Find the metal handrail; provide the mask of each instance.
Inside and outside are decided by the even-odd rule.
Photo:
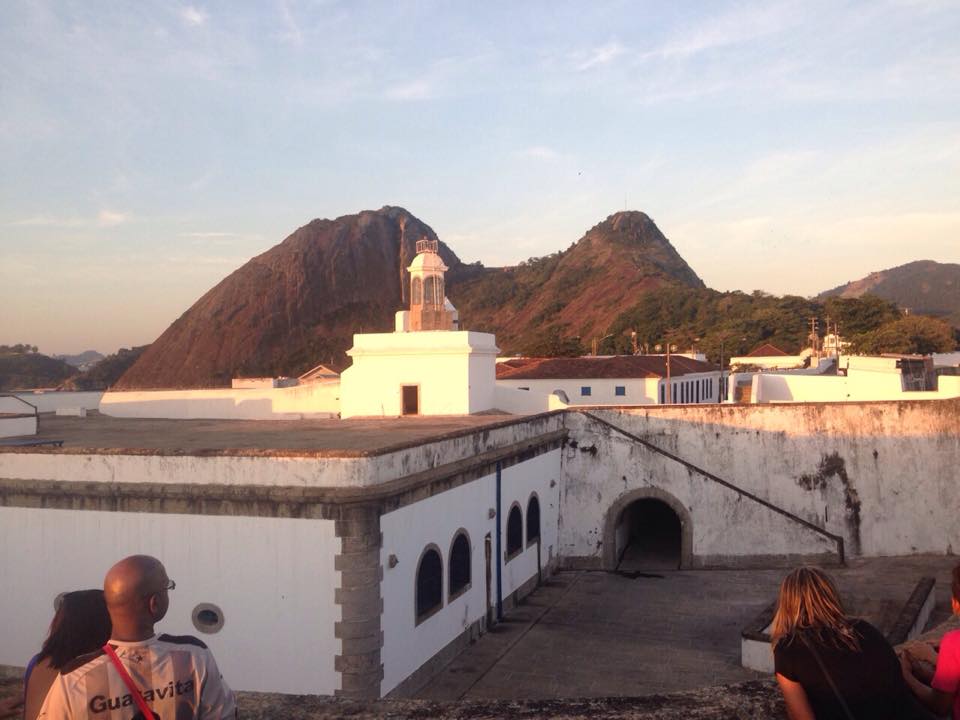
[[[845,564],[844,538],[839,535],[832,533],[809,521],[777,506],[768,501],[677,456],[638,436],[633,434],[614,424],[589,412],[581,411],[584,415],[601,424],[644,446],[648,449],[681,464],[688,469],[741,495],[827,538],[836,543],[840,565]]]

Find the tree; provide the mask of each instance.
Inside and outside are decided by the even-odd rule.
[[[845,298],[841,297],[830,297],[825,300],[823,309],[824,315],[839,325],[841,336],[855,336],[876,330],[886,323],[894,321],[900,318],[901,314],[895,303],[869,294],[858,297]]]
[[[559,328],[551,327],[538,334],[535,338],[523,347],[523,354],[532,357],[577,357],[584,354],[584,349],[579,337],[570,338],[561,336]]]
[[[886,323],[875,330],[855,337],[853,343],[853,350],[858,353],[869,354],[895,353],[900,354],[928,354],[936,352],[948,352],[954,350],[957,344],[953,329],[946,322],[931,317],[916,315],[903,317],[894,321]]]

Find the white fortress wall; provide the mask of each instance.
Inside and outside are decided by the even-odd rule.
[[[0,559],[3,581],[0,585],[0,613],[17,621],[4,623],[0,648],[0,664],[22,666],[38,650],[53,615],[53,599],[63,591],[101,587],[106,569],[123,556],[140,552],[160,557],[177,586],[170,593],[169,615],[158,625],[159,632],[196,635],[212,648],[226,680],[234,689],[296,693],[332,693],[341,686],[333,664],[341,642],[334,637],[334,625],[340,618],[340,607],[334,603],[334,590],[339,584],[339,572],[334,570],[334,558],[340,546],[332,520],[66,510],[0,506]],[[198,603],[213,603],[223,612],[223,629],[213,634],[200,633],[193,625],[191,615]],[[276,662],[278,653],[296,662]]]
[[[88,410],[97,410],[103,393],[103,391],[43,391],[41,392],[25,392],[13,393],[18,397],[35,406],[40,413],[52,413],[61,408],[82,408]]]
[[[939,383],[937,391],[904,391],[900,374],[896,373],[855,370],[848,376],[827,376],[823,377],[794,375],[762,374],[756,375],[754,402],[761,403],[790,402],[849,402],[888,401],[918,399],[945,399],[958,396],[960,388],[956,377],[944,376],[938,378]]]
[[[466,630],[486,613],[484,539],[486,534],[495,530],[495,520],[488,519],[488,508],[492,506],[496,476],[488,476],[386,514],[380,518],[383,541],[381,551],[383,613],[382,618],[383,646],[381,652],[384,673],[380,694],[385,695]],[[418,563],[428,545],[435,545],[439,550],[444,566],[442,595],[445,602],[441,610],[416,625],[415,593]],[[462,528],[468,533],[471,552],[471,582],[468,590],[453,600],[449,601],[451,545],[456,532]],[[391,555],[397,556],[398,564],[391,568],[388,561]]]
[[[594,411],[597,415],[688,461],[846,539],[847,554],[875,556],[956,551],[960,526],[960,487],[956,482],[956,469],[960,464],[960,400],[932,400],[906,402],[842,403],[701,406],[678,408],[660,407]]]
[[[254,484],[275,487],[358,487],[368,482],[367,458],[353,458],[268,455],[167,455],[151,452],[122,451],[108,452],[20,452],[0,453],[0,478],[24,480],[47,480],[82,483],[180,484],[239,486]]]
[[[780,514],[690,470],[686,467],[629,439],[583,414],[569,413],[567,417],[570,437],[563,451],[563,489],[561,510],[560,553],[570,565],[611,569],[619,513],[631,502],[648,497],[665,502],[677,513],[682,525],[684,566],[730,565],[784,557],[829,555],[835,551],[835,543]],[[618,414],[614,411],[597,411],[597,415],[607,419]]]
[[[223,388],[217,389],[106,392],[100,402],[100,411],[104,414],[117,417],[142,418],[199,419],[300,419],[304,417],[335,417],[340,409],[340,390],[338,381],[309,383],[292,387],[244,389]]]
[[[520,589],[522,585],[537,575],[538,565],[536,543],[527,542],[527,521],[530,498],[536,494],[540,509],[540,568],[545,568],[557,558],[559,549],[559,511],[561,487],[561,459],[562,449],[557,449],[503,469],[501,476],[501,522],[502,544],[500,561],[502,565],[502,593],[505,597]],[[523,551],[508,562],[504,561],[509,510],[514,503],[519,505],[523,519]]]
[[[18,451],[0,453],[0,478],[75,482],[240,485],[254,484],[275,487],[370,487],[449,463],[471,459],[490,448],[507,446],[531,440],[543,434],[563,430],[563,417],[559,412],[459,433],[451,437],[405,444],[378,454],[345,453],[341,455],[292,451],[256,450],[204,455],[165,454],[161,451],[111,450]]]
[[[494,564],[498,561],[496,550],[496,518],[490,518],[490,511],[496,507],[496,472],[382,515],[380,521],[383,543],[380,551],[383,576],[381,583],[383,646],[381,652],[384,673],[380,693],[386,695],[425,663],[484,618],[487,608],[485,569],[485,536],[490,533]],[[546,568],[551,557],[556,557],[560,466],[560,450],[553,450],[504,468],[501,473],[501,553],[499,559],[502,581],[502,597],[506,598],[537,577],[537,545],[526,541],[527,508],[531,495],[537,493],[541,513],[541,567]],[[443,562],[443,607],[417,625],[415,602],[416,575],[420,558],[429,545],[438,548]],[[471,580],[468,590],[450,600],[450,555],[452,543],[458,530],[467,531],[471,550]],[[505,558],[508,511],[515,502],[520,505],[524,523],[523,550],[507,562]],[[490,603],[495,613],[497,585],[495,564],[492,571]],[[397,557],[397,566],[390,568],[390,555]]]

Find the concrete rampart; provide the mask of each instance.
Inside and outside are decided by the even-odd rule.
[[[960,400],[859,403],[814,403],[799,405],[730,405],[675,408],[657,407],[596,411],[597,415],[833,533],[844,536],[849,555],[874,556],[953,552],[960,504],[960,488],[956,483],[956,468],[960,462]]]

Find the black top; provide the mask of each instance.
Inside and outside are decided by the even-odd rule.
[[[851,623],[860,640],[861,649],[858,653],[843,646],[837,646],[808,634],[807,638],[813,645],[854,717],[858,719],[882,720],[909,717],[911,704],[910,692],[902,676],[899,662],[892,648],[880,631],[864,620],[854,619]],[[802,685],[806,693],[817,720],[848,720],[810,648],[799,637],[791,636],[780,640],[774,650],[775,672]]]

